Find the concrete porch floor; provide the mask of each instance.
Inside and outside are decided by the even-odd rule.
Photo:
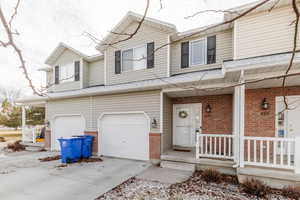
[[[236,175],[236,168],[232,167],[236,164],[233,160],[217,159],[202,158],[196,159],[195,151],[188,152],[178,151],[176,151],[171,149],[162,153],[161,158],[162,161],[167,161],[180,162],[187,163],[196,164],[196,168],[197,170],[201,170],[209,168],[213,168],[218,170],[222,173],[234,175]]]

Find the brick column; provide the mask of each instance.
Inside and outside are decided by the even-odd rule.
[[[51,130],[47,128],[46,129],[45,134],[45,138],[44,147],[46,150],[50,150],[51,148]]]
[[[85,135],[89,135],[94,136],[93,145],[93,150],[92,150],[94,154],[97,154],[98,152],[98,131],[85,131],[84,133]]]
[[[161,134],[159,133],[150,133],[149,136],[149,147],[150,159],[153,164],[158,164],[160,162],[161,148]]]

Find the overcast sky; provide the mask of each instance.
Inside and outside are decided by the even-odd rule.
[[[132,11],[142,14],[145,8],[146,0],[21,0],[20,8],[17,16],[14,22],[14,26],[20,34],[17,39],[19,45],[23,51],[26,59],[28,68],[35,85],[40,86],[45,79],[43,72],[38,72],[37,69],[45,66],[44,62],[48,55],[52,52],[59,42],[64,42],[77,49],[89,55],[97,54],[94,43],[81,34],[85,31],[92,33],[101,39],[111,30],[128,11]],[[183,19],[187,16],[201,10],[214,9],[224,9],[241,5],[246,3],[253,2],[253,0],[162,0],[163,8],[160,9],[160,0],[151,0],[148,16],[171,23],[177,26],[178,31],[183,31],[220,21],[222,18],[221,14],[216,15],[215,13],[203,14],[191,19]],[[0,86],[20,88],[27,94],[31,92],[20,68],[18,60],[15,53],[10,49],[5,49],[0,47]],[[10,16],[13,10],[13,7],[16,0],[0,0],[0,5],[5,11],[6,16]],[[0,39],[3,39],[3,28],[0,24]]]

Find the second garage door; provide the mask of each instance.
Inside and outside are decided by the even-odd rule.
[[[142,113],[132,113],[130,114],[106,114],[102,116],[99,122],[100,143],[100,153],[105,156],[109,156],[116,157],[133,159],[142,160],[149,160],[149,121],[147,117]]]

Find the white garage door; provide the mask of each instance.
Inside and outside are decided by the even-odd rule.
[[[79,116],[59,116],[54,119],[53,128],[53,132],[55,132],[51,135],[53,136],[51,148],[52,147],[53,150],[60,150],[60,146],[58,141],[57,139],[63,137],[61,138],[66,138],[70,137],[74,135],[80,135],[84,134],[85,124],[84,118],[83,117],[78,115]]]
[[[100,120],[100,131],[99,129],[100,137],[100,143],[99,141],[100,149],[100,153],[105,156],[108,156],[141,160],[149,160],[149,121],[143,113],[139,114],[105,114]]]

